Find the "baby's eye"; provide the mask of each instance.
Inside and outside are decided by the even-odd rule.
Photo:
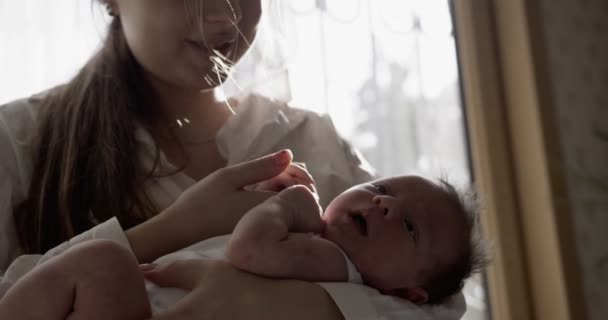
[[[406,230],[410,235],[414,241],[415,242],[417,242],[418,238],[416,227],[409,219],[404,219],[404,225]]]
[[[387,190],[386,187],[385,187],[381,185],[375,184],[373,185],[374,187],[379,193],[384,195],[387,194]]]

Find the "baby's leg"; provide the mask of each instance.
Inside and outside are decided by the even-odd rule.
[[[144,281],[135,259],[129,251],[118,244],[104,240],[95,240],[78,245],[35,269],[15,284],[3,299],[0,308],[0,318],[27,319],[77,320],[84,319],[94,320],[99,319],[147,319],[150,315],[150,309],[144,285]]]
[[[82,254],[74,254],[71,258],[75,260],[70,264],[73,268],[72,272],[78,277],[75,290],[75,299],[73,305],[73,312],[68,319],[73,320],[79,320],[134,319],[141,320],[149,318],[151,314],[150,307],[145,287],[145,281],[135,258],[130,251],[115,242],[107,241],[97,241],[82,249]]]

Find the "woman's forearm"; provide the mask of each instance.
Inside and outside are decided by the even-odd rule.
[[[306,320],[310,319],[325,320],[342,320],[344,319],[339,309],[330,296],[322,287],[315,283],[299,281],[283,281],[279,283],[270,283],[267,290],[252,292],[243,297],[243,304],[250,315],[254,315],[254,317],[247,317],[247,313],[243,313],[241,319],[277,319]]]
[[[225,296],[226,301],[220,304],[221,310],[216,310],[210,318],[219,319],[246,320],[288,319],[293,320],[345,320],[337,306],[326,291],[317,284],[297,281],[285,281],[281,285],[275,284],[260,290],[252,291],[234,296]],[[197,308],[209,302],[206,296],[192,296],[180,304],[180,309],[161,313],[155,316],[150,320],[183,320],[206,319],[208,308],[197,312]]]
[[[179,206],[171,206],[149,220],[126,231],[126,236],[135,255],[140,263],[148,263],[153,261],[164,255],[177,251],[193,244],[213,237],[231,233],[241,216],[244,210],[240,208],[236,208],[228,214],[217,216],[215,214],[209,214],[205,215],[204,212],[199,213],[196,222],[191,222],[200,225],[195,233],[185,231],[183,215],[179,210],[188,210],[183,209]]]
[[[188,245],[187,240],[179,236],[179,231],[167,221],[162,221],[164,216],[162,213],[157,216],[145,222],[126,231],[126,236],[133,252],[137,259],[141,263],[149,263],[164,255],[178,250]]]
[[[247,320],[287,319],[302,320],[316,319],[323,320],[339,320],[343,319],[340,311],[329,295],[322,287],[315,283],[292,280],[273,280],[241,271],[233,267],[225,261],[211,260],[185,260],[162,265],[146,275],[147,279],[162,286],[183,288],[192,291],[179,302],[153,319],[158,320],[222,319]]]
[[[149,237],[151,227],[144,224],[140,225],[126,231],[125,233],[128,240],[131,248],[135,256],[139,263],[149,263],[155,260],[163,254],[159,253],[164,250],[158,247],[162,243],[153,244],[154,240],[153,238]]]

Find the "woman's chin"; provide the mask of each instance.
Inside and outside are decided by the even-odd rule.
[[[180,87],[186,90],[197,91],[210,91],[222,85],[226,80],[225,76],[218,78],[217,76],[213,77],[199,74],[197,75],[192,75],[187,78],[189,79],[182,79],[182,81],[179,81],[179,87]]]
[[[212,89],[220,86],[226,82],[229,76],[225,74],[218,74],[210,72],[206,73],[200,73],[192,75],[192,76],[189,82],[191,83],[193,87],[197,87],[200,90]]]

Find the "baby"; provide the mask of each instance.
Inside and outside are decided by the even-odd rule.
[[[478,214],[451,185],[443,181],[438,185],[420,177],[400,176],[355,186],[339,195],[329,205],[323,215],[313,193],[303,186],[289,188],[254,208],[241,219],[230,238],[226,254],[228,259],[235,267],[257,274],[269,277],[297,279],[322,282],[345,281],[361,282],[377,289],[383,293],[401,297],[417,304],[437,304],[461,289],[464,280],[481,267],[485,255],[480,250]]]
[[[322,282],[349,281],[364,283],[386,294],[401,297],[417,304],[438,304],[462,288],[463,281],[482,266],[484,254],[479,252],[477,212],[469,208],[463,198],[448,183],[435,184],[423,178],[411,176],[400,176],[355,186],[339,195],[330,203],[322,217],[313,185],[286,188],[244,215],[231,235],[211,239],[159,259],[164,262],[186,257],[225,258],[236,267],[262,276]],[[35,269],[16,283],[0,301],[0,318],[53,319],[147,319],[152,310],[161,311],[187,293],[148,285],[147,295],[143,277],[135,260],[126,249],[107,241],[93,241],[75,247]],[[173,298],[163,300],[163,294],[173,294]]]

